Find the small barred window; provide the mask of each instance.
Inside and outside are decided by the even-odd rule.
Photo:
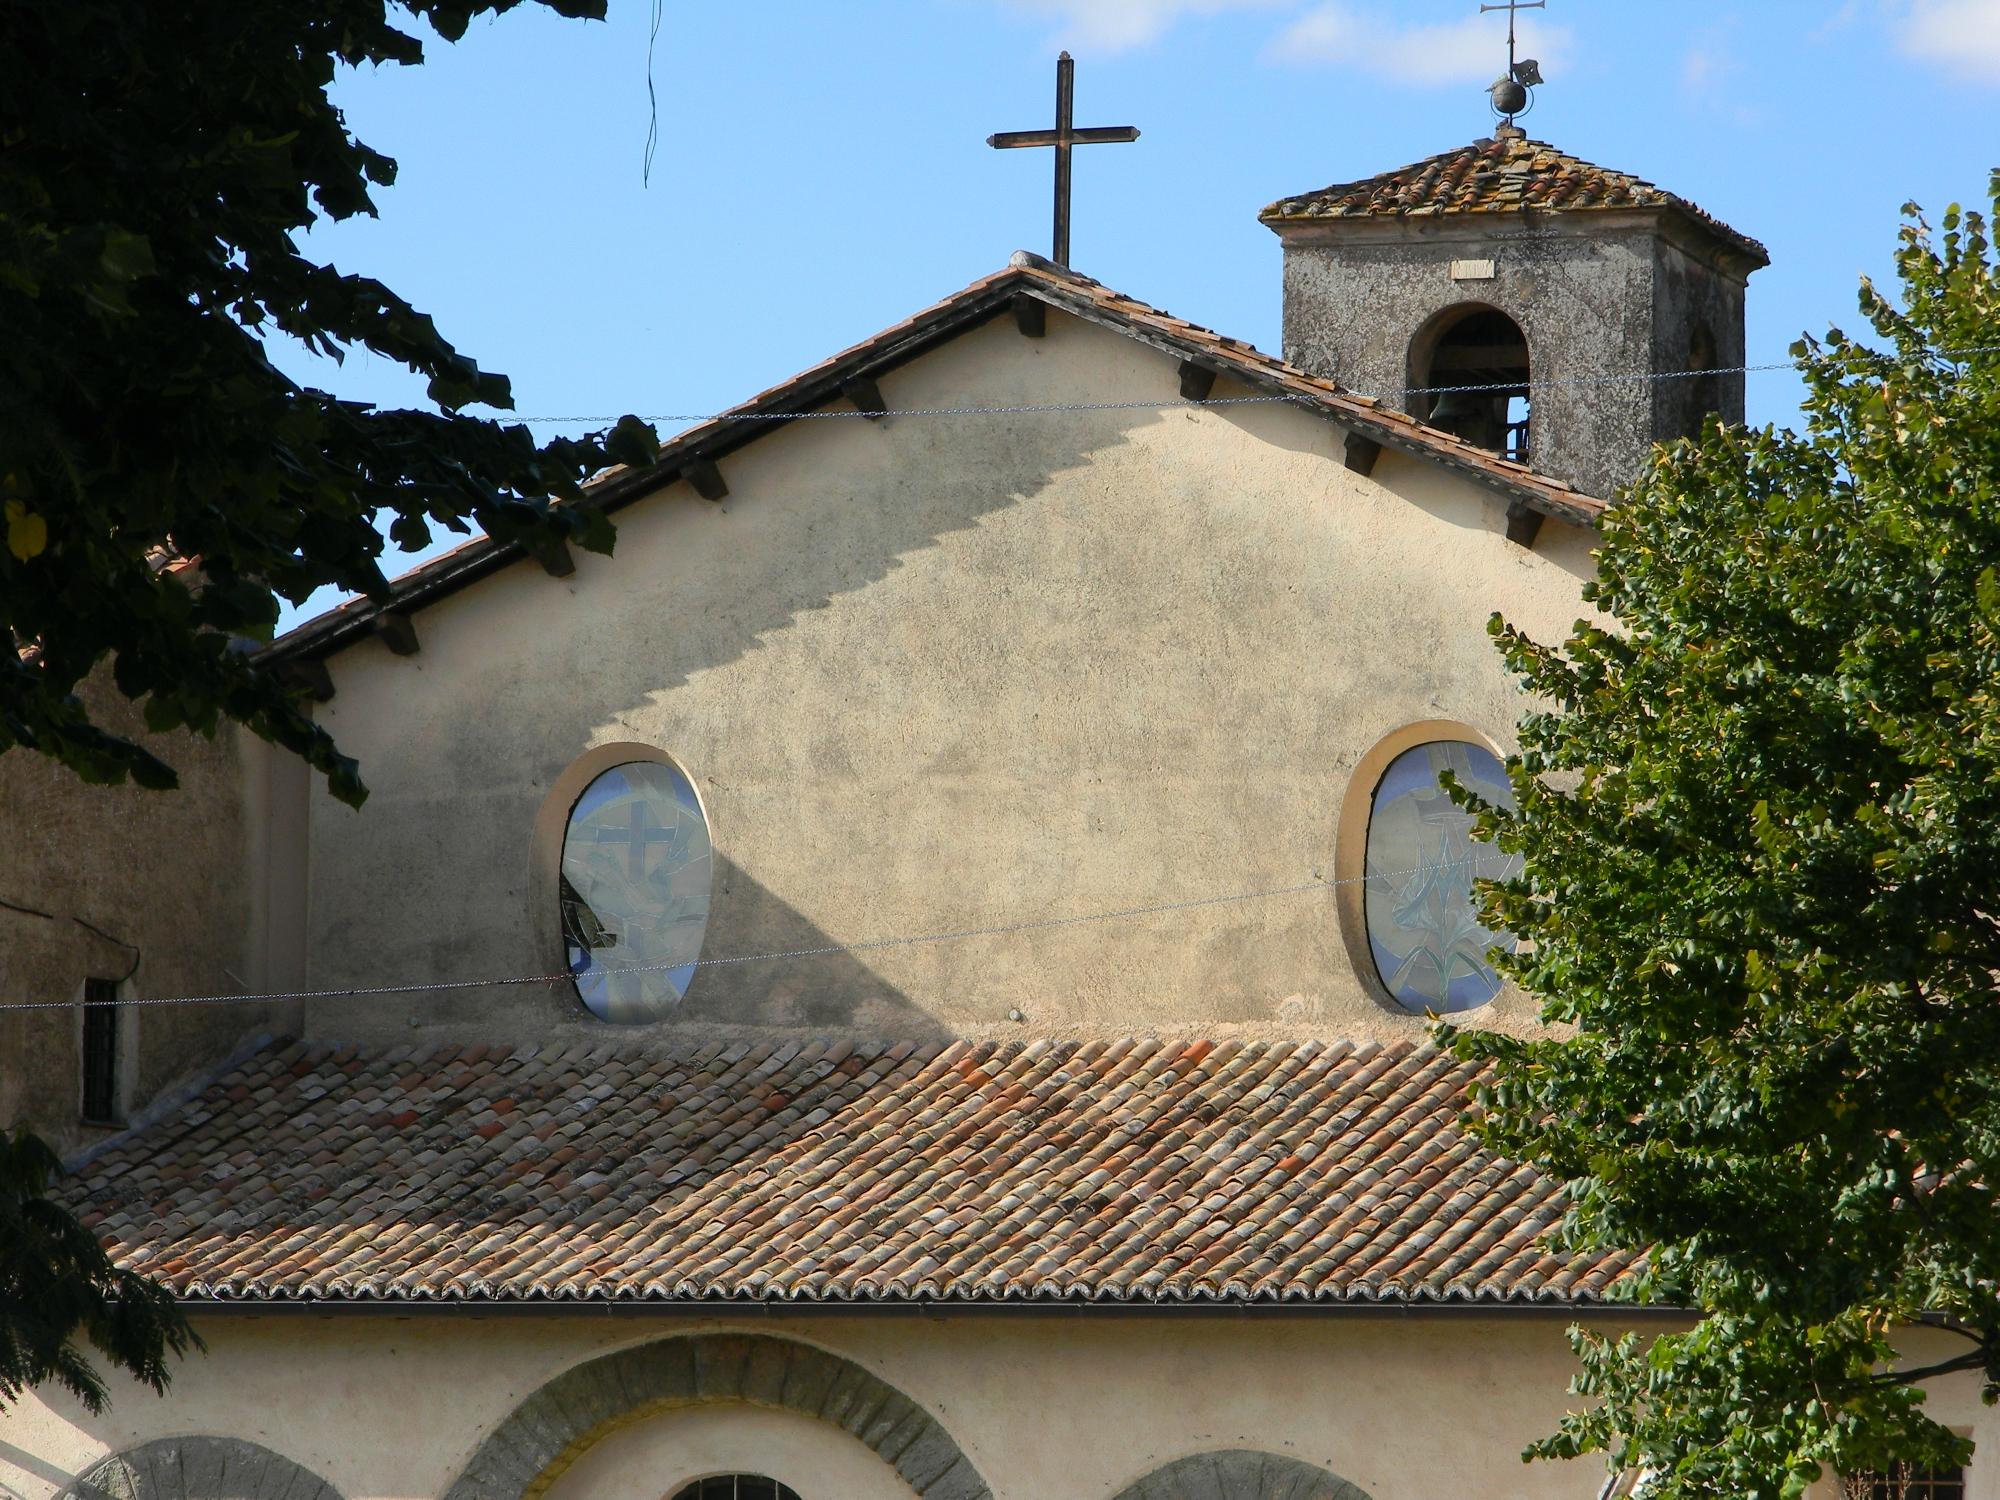
[[[694,1481],[675,1493],[671,1500],[801,1500],[796,1492],[789,1487],[769,1477],[749,1474],[725,1474]]]
[[[1922,1469],[1898,1463],[1888,1471],[1872,1471],[1846,1476],[1843,1481],[1844,1500],[1964,1500],[1966,1492],[1963,1468]]]

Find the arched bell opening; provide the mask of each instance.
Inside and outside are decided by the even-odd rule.
[[[1411,412],[1415,416],[1470,443],[1520,463],[1531,462],[1530,358],[1526,335],[1517,322],[1500,310],[1484,304],[1463,304],[1446,310],[1431,320],[1412,343],[1410,360]]]
[[[1684,436],[1698,441],[1709,416],[1720,414],[1722,399],[1721,377],[1717,370],[1718,358],[1715,338],[1708,324],[1703,322],[1695,325],[1690,334],[1684,381],[1687,389],[1682,427]]]

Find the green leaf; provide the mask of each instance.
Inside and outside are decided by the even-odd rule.
[[[48,527],[44,517],[28,509],[22,501],[8,500],[4,508],[8,551],[19,561],[26,562],[38,556],[46,549],[48,541]]]

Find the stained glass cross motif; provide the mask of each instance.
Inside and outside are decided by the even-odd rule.
[[[710,903],[712,858],[708,830],[692,785],[677,766],[633,761],[606,771],[593,780],[572,808],[561,861],[561,908],[570,969],[583,1005],[602,1019],[618,1022],[656,1020],[672,1012],[693,977]]]
[[[1518,867],[1519,856],[1505,854],[1478,840],[1475,815],[1454,803],[1441,787],[1439,774],[1449,769],[1461,785],[1497,806],[1513,807],[1512,791],[1500,761],[1482,746],[1444,740],[1406,750],[1387,767],[1374,792],[1366,841],[1364,910],[1369,945],[1382,985],[1399,1004],[1416,1013],[1465,1011],[1487,1003],[1500,991],[1500,979],[1486,956],[1492,948],[1512,949],[1513,938],[1484,928],[1474,902],[1474,882],[1481,877],[1507,879]]]
[[[628,847],[630,875],[635,879],[644,877],[645,849],[654,844],[673,844],[679,835],[676,828],[655,823],[645,802],[636,799],[630,804],[628,828],[600,827],[593,831],[596,844],[623,843]]]

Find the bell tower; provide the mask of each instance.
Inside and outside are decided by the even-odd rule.
[[[1602,168],[1529,138],[1514,118],[1531,106],[1536,63],[1511,57],[1508,71],[1490,90],[1499,123],[1491,136],[1387,173],[1278,200],[1259,215],[1283,242],[1283,354],[1288,361],[1606,499],[1636,476],[1654,443],[1696,433],[1709,412],[1733,422],[1743,418],[1744,308],[1747,277],[1770,261],[1765,248],[1679,197],[1631,175]]]

